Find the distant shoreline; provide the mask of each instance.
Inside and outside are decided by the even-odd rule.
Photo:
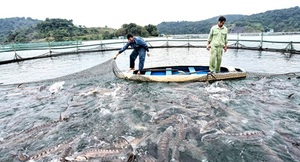
[[[263,33],[263,36],[273,36],[290,35],[300,35],[300,31],[296,32],[271,32],[255,33],[227,33],[230,35],[235,35],[239,34],[241,36],[261,36]],[[203,39],[201,38],[206,39],[208,35],[209,34],[176,34],[178,35],[173,35],[171,36],[175,39]]]
[[[266,36],[271,36],[286,35],[300,35],[300,32],[265,32],[263,33],[240,33],[241,36],[261,36],[261,34],[265,35]],[[233,34],[235,33],[230,33]]]

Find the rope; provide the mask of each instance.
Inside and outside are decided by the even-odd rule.
[[[0,65],[10,63],[28,60],[45,58],[47,57],[51,57],[81,53],[94,52],[114,51],[120,49],[120,47],[116,47],[107,48],[106,45],[109,44],[120,44],[120,45],[125,42],[116,42],[114,43],[104,43],[98,44],[84,45],[78,46],[77,44],[72,46],[62,47],[51,47],[49,53],[44,53],[40,55],[32,57],[23,57],[19,55],[12,60],[4,60],[0,61]],[[258,45],[259,46],[252,47],[244,45],[240,43],[237,43],[236,39],[234,44],[229,45],[229,49],[241,49],[248,50],[267,51],[278,52],[289,53],[289,57],[293,54],[300,54],[300,50],[296,50],[293,44],[297,44],[298,43],[300,44],[300,42],[287,42],[290,43],[284,48],[264,48]],[[195,43],[203,42],[203,40],[180,40],[172,39],[170,40],[155,40],[158,42],[165,41],[166,43],[162,45],[158,45],[156,46],[150,45],[149,49],[150,48],[204,48],[207,46],[203,45],[194,45],[190,42],[197,42]],[[180,45],[171,45],[170,42],[184,42],[184,41],[188,42]],[[31,48],[32,49],[25,49],[27,50],[46,50],[45,46],[41,48],[40,47],[35,49]],[[238,41],[249,42],[256,42],[258,41],[252,40],[240,40]],[[56,50],[64,50],[67,49],[73,49],[69,51],[62,51],[60,52]],[[0,54],[2,52],[11,52],[8,50],[0,50]],[[15,49],[11,51],[20,51],[25,50],[23,49]],[[275,43],[279,43],[284,44],[281,42],[272,42]],[[90,48],[83,48],[85,47],[92,47]],[[148,44],[150,44],[149,41]],[[57,51],[52,51],[55,50]]]

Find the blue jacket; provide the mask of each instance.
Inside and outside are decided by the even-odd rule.
[[[135,50],[139,50],[140,48],[144,48],[148,53],[149,51],[149,50],[148,46],[144,40],[142,38],[134,37],[133,40],[133,42],[129,42],[129,40],[124,47],[119,50],[119,54],[123,52],[130,46]]]

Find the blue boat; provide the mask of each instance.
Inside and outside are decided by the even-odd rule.
[[[191,65],[181,65],[179,66],[166,66],[156,67],[144,68],[140,75],[137,75],[138,70],[133,70],[125,72],[118,72],[114,71],[117,77],[130,80],[142,81],[163,82],[186,82],[199,81],[201,82],[222,80],[233,79],[246,78],[246,69],[238,67],[222,66],[221,68],[221,72],[217,73],[209,73],[209,66]]]

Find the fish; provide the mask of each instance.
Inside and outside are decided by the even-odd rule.
[[[122,153],[122,149],[103,149],[93,148],[95,149],[91,149],[81,152],[80,152],[72,156],[66,157],[65,159],[69,161],[86,161],[93,158],[102,158],[106,157],[106,158],[110,157],[114,158],[113,157],[117,156]]]
[[[176,132],[175,139],[173,143],[172,152],[172,161],[179,161],[179,151],[178,149],[182,141],[185,137],[186,134],[185,129],[185,120],[183,116],[183,115],[179,114],[181,115],[178,115],[178,118],[179,122],[176,127]]]
[[[169,148],[169,144],[172,137],[173,127],[174,126],[169,126],[162,135],[159,141],[158,142],[158,162],[167,162],[168,160]]]
[[[63,89],[63,85],[65,84],[65,81],[60,81],[62,82],[57,82],[53,84],[49,87],[49,91],[53,94],[57,93],[58,91]]]
[[[72,151],[72,147],[67,147],[62,154],[60,158],[60,161],[58,162],[67,162],[67,160],[65,158],[70,155],[71,151]]]

